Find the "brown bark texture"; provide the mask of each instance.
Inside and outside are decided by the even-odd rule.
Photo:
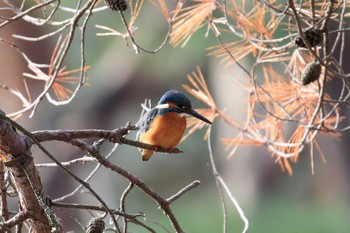
[[[48,200],[42,191],[42,186],[39,173],[34,164],[34,160],[31,154],[31,144],[28,138],[13,127],[11,123],[5,119],[1,118],[0,121],[0,151],[2,155],[6,154],[7,161],[5,163],[10,172],[16,187],[18,194],[20,207],[19,208],[19,214],[24,213],[28,216],[27,221],[30,224],[31,232],[39,233],[52,232],[53,228],[52,219],[52,211],[49,206],[45,203]],[[2,223],[3,230],[7,230],[11,225],[6,223],[14,222],[12,218]],[[60,224],[59,227],[55,226],[54,232],[63,232]],[[0,111],[1,116],[5,114]]]

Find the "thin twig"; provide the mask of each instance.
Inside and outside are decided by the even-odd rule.
[[[180,233],[184,232],[179,224],[170,207],[169,203],[156,192],[147,185],[140,179],[121,167],[119,165],[110,163],[107,159],[100,155],[98,151],[93,147],[87,144],[82,144],[81,143],[80,148],[84,150],[97,159],[102,165],[124,177],[141,189],[144,193],[150,196],[161,208],[165,213],[169,219],[173,226],[173,227],[176,231],[176,232]]]
[[[0,181],[1,199],[1,216],[3,220],[3,221],[7,221],[9,218],[9,213],[7,199],[7,190],[5,178],[5,167],[2,161],[0,161]]]
[[[0,24],[0,28],[1,28],[21,18],[38,9],[42,8],[42,7],[50,4],[58,0],[47,0],[49,1],[42,2],[31,7],[25,11],[19,13],[15,16],[8,20],[7,20]]]
[[[120,14],[124,25],[129,35],[129,37],[132,43],[136,53],[138,54],[140,50],[147,53],[157,53],[166,45],[169,40],[171,32],[172,27],[172,23],[171,20],[168,20],[168,31],[163,41],[159,46],[159,47],[153,50],[146,49],[139,45],[136,41],[132,33],[129,28],[128,24],[123,12],[121,11],[119,11]]]
[[[134,186],[134,184],[130,182],[129,184],[122,194],[121,198],[120,199],[120,207],[119,207],[122,212],[126,212],[126,207],[125,203],[127,195],[128,195]],[[123,221],[124,225],[124,233],[127,233],[128,232],[127,228],[128,230],[128,224],[126,223],[128,223],[126,219],[124,217]]]
[[[244,228],[242,232],[243,233],[247,233],[248,231],[249,226],[249,222],[238,202],[232,194],[230,190],[218,172],[214,161],[214,157],[211,145],[211,127],[210,127],[208,135],[208,148],[209,152],[210,166],[212,170],[213,175],[216,181],[220,196],[223,210],[224,221],[223,226],[223,232],[227,232],[227,212],[222,187],[235,207],[244,223]]]
[[[191,190],[197,187],[200,183],[200,181],[198,180],[196,180],[194,181],[189,184],[172,196],[166,199],[166,201],[170,204],[177,200],[179,198],[186,193]]]
[[[9,231],[10,231],[11,228],[23,222],[32,216],[34,215],[29,211],[20,211],[20,212],[10,219],[1,223],[0,226],[0,232]]]
[[[83,187],[85,187],[81,184],[79,184],[73,191],[67,194],[55,199],[54,201],[62,201],[69,197],[70,197],[74,195]],[[97,164],[95,167],[84,180],[84,182],[88,182],[96,173],[100,168],[101,166],[101,164],[97,163]],[[108,158],[114,153],[118,146],[118,144],[115,144],[111,151],[106,155],[106,158]],[[81,144],[82,142],[77,139],[73,140],[70,142],[74,144],[73,145]],[[94,158],[90,158],[93,159],[96,161],[98,161]]]
[[[89,157],[85,156],[80,158],[74,159],[66,162],[62,162],[60,163],[64,166],[72,166],[72,165],[80,163],[85,164],[87,162],[96,162],[98,161],[94,158]],[[57,167],[59,166],[55,163],[42,163],[38,164],[35,164],[36,167],[41,167],[46,168]]]
[[[116,215],[121,216],[129,221],[133,223],[141,226],[148,230],[150,232],[155,233],[154,229],[148,226],[138,219],[140,217],[144,218],[146,214],[141,213],[133,214],[126,213],[115,209],[110,209],[110,212],[114,213]],[[77,209],[90,210],[97,211],[106,212],[106,209],[104,207],[93,205],[84,204],[70,203],[56,202],[52,202],[52,206],[59,208],[68,208]]]

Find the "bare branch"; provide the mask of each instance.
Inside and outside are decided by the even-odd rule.
[[[172,196],[166,199],[166,201],[170,204],[177,200],[179,198],[186,193],[191,190],[197,187],[200,183],[200,181],[198,180],[196,180],[194,181],[189,184]]]
[[[128,124],[125,126],[117,129],[111,130],[92,129],[82,130],[50,130],[36,131],[32,133],[39,142],[56,140],[59,141],[69,142],[75,139],[81,139],[94,138],[105,139],[114,143],[122,144],[126,144],[132,146],[145,149],[155,150],[154,146],[137,141],[131,140],[124,137],[131,130],[136,130],[137,128]],[[159,147],[156,152],[175,153],[173,154],[182,153],[182,151],[176,148],[169,150],[169,148],[163,148]]]
[[[224,220],[223,225],[223,232],[227,232],[227,214],[226,205],[224,199],[222,187],[223,187],[226,193],[229,197],[231,201],[240,215],[240,216],[244,223],[244,228],[242,232],[243,233],[247,233],[248,231],[249,226],[249,222],[238,202],[231,193],[231,192],[226,184],[218,172],[214,161],[214,157],[211,145],[211,132],[209,132],[208,137],[208,145],[210,164],[214,178],[215,178],[220,197],[223,210],[223,216]]]
[[[122,194],[121,198],[120,199],[120,207],[119,207],[122,212],[126,212],[126,205],[125,203],[127,195],[128,195],[134,186],[134,184],[133,183],[129,183],[128,187],[126,188]],[[128,223],[125,218],[123,222],[124,226],[124,233],[127,233],[128,232],[127,228],[128,230]]]
[[[81,144],[80,147],[83,151],[84,150],[94,157],[104,166],[129,180],[132,183],[138,187],[146,194],[150,196],[160,207],[165,213],[169,219],[172,224],[174,229],[178,232],[180,233],[184,232],[180,226],[170,207],[169,203],[163,198],[155,191],[148,186],[139,178],[130,173],[126,170],[119,166],[115,164],[110,163],[107,159],[100,155],[98,151],[93,147],[87,144]]]
[[[4,222],[6,222],[9,218],[9,213],[7,199],[7,190],[6,186],[4,169],[5,169],[3,162],[0,162],[0,182],[1,200],[1,215]]]
[[[21,206],[21,211],[28,212],[32,213],[29,220],[33,232],[47,232],[51,231],[52,227],[46,214],[40,203],[38,198],[43,195],[42,191],[42,187],[38,171],[35,168],[33,161],[33,157],[30,156],[30,152],[27,143],[25,145],[24,150],[20,153],[20,157],[15,158],[5,163],[12,175],[14,179],[17,191],[19,194],[19,198]],[[6,137],[1,137],[2,144],[7,145],[11,148],[14,146],[8,143]],[[11,135],[18,134],[10,124],[6,124],[13,129],[11,130],[7,129],[6,131]],[[60,225],[55,225],[55,232],[62,232]],[[23,138],[23,136],[18,135],[17,138]],[[0,132],[4,132],[6,130],[1,129]],[[0,122],[5,122],[2,118]],[[23,139],[24,143],[27,139]]]
[[[13,227],[20,224],[22,222],[28,219],[32,216],[33,216],[33,213],[29,211],[22,211],[20,212],[10,219],[1,223],[0,224],[0,230],[1,232],[8,231]]]

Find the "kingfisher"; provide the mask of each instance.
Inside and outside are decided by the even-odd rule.
[[[135,125],[139,127],[137,135],[137,140],[147,144],[153,145],[156,151],[157,147],[168,148],[170,152],[180,141],[186,128],[186,115],[190,115],[199,119],[209,124],[213,123],[193,109],[190,101],[187,96],[180,92],[175,90],[168,90],[161,98],[156,106],[148,111],[141,117],[140,121]],[[145,161],[149,160],[154,153],[154,151],[141,148],[142,160]]]

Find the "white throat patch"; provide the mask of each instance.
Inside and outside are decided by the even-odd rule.
[[[169,108],[169,104],[161,104],[156,106],[155,107],[155,108],[160,109],[164,109]]]

